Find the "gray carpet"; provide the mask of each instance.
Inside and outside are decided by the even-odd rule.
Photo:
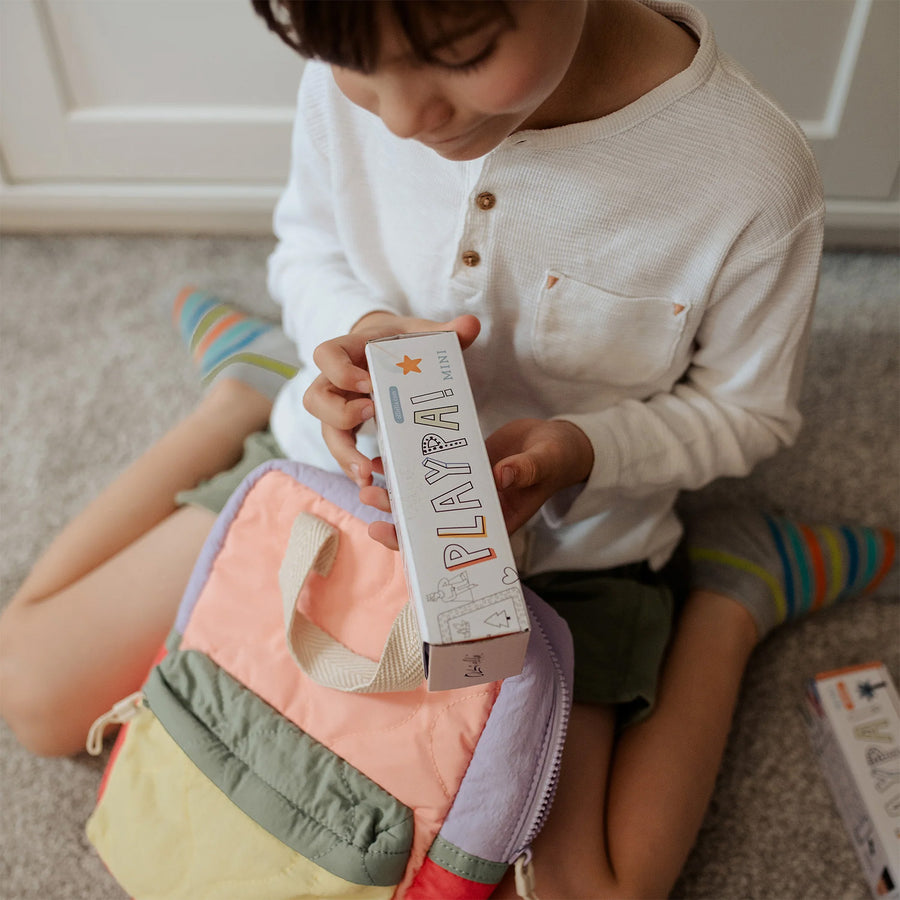
[[[2,601],[6,601],[50,536],[118,470],[190,408],[198,394],[189,364],[169,324],[163,296],[188,279],[259,310],[265,310],[264,259],[271,245],[268,240],[89,237],[6,238],[0,248],[0,312],[2,415],[0,506]],[[777,631],[753,656],[718,786],[698,842],[674,895],[687,898],[863,899],[869,895],[810,749],[798,710],[805,678],[819,671],[879,658],[900,678],[900,605],[883,590],[881,594]],[[835,253],[826,256],[803,403],[807,425],[796,447],[761,466],[747,482],[718,482],[694,503],[725,494],[812,519],[841,519],[896,527],[900,521],[900,371],[898,367],[900,265],[895,255]],[[0,728],[0,895],[9,900],[103,900],[122,897],[82,834],[106,759],[35,760],[18,747],[5,725]]]

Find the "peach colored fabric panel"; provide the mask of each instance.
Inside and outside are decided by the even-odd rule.
[[[412,809],[416,817],[416,838],[409,867],[419,865],[446,815],[500,688],[499,683],[448,692],[428,693],[423,686],[414,692],[377,695],[340,694],[311,682],[293,663],[286,646],[277,572],[299,507],[328,521],[340,530],[339,550],[331,572],[325,579],[313,573],[297,604],[324,629],[357,652],[377,660],[396,613],[407,600],[399,555],[370,540],[365,524],[280,471],[272,471],[261,478],[249,492],[215,562],[186,629],[180,649],[200,650],[310,735],[325,744]],[[346,598],[353,596],[352,609]]]

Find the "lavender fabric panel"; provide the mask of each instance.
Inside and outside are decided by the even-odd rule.
[[[303,463],[287,461],[276,461],[276,465],[299,482],[306,485],[337,506],[341,507],[368,524],[375,521],[393,521],[391,516],[372,507],[361,503],[358,498],[359,488],[352,481],[342,474],[329,472]]]
[[[440,832],[442,837],[462,850],[487,860],[508,863],[510,854],[518,848],[510,846],[534,807],[541,760],[549,750],[547,745],[552,727],[551,715],[559,676],[548,647],[552,647],[561,665],[563,676],[571,694],[573,659],[571,636],[564,621],[547,604],[526,588],[525,594],[532,622],[532,632],[522,674],[505,680],[475,751],[465,777]]]
[[[566,687],[571,698],[574,681],[574,650],[572,637],[568,624],[554,609],[526,586],[524,590],[527,602],[532,613],[538,615],[540,623],[547,637],[549,646],[553,648],[563,672]]]
[[[197,559],[176,616],[175,629],[179,634],[183,634],[204,585],[216,558],[223,545],[232,521],[237,514],[247,495],[259,479],[269,472],[275,470],[281,471],[367,523],[378,520],[392,521],[390,516],[361,503],[358,498],[358,489],[354,483],[341,474],[331,473],[308,465],[287,460],[269,460],[253,470],[236,489],[217,518],[216,522]]]

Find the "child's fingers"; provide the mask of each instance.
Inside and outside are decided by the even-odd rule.
[[[378,521],[371,523],[368,527],[368,534],[375,540],[390,549],[395,551],[399,551],[399,543],[397,537],[396,530],[392,524],[382,521]]]
[[[525,524],[540,508],[553,492],[541,467],[539,455],[529,451],[500,459],[492,468],[508,532],[513,533]]]
[[[506,490],[512,487],[521,488],[531,487],[540,483],[544,478],[539,456],[531,452],[526,452],[507,457],[497,462],[493,468],[496,486],[501,490]]]
[[[319,369],[332,384],[343,390],[363,394],[371,393],[371,382],[365,363],[365,350],[366,338],[358,334],[349,334],[325,342],[317,346],[313,353],[313,360]]]
[[[357,449],[353,432],[334,428],[323,423],[322,428],[323,439],[329,451],[346,475],[362,488],[370,483],[372,470],[371,461]]]
[[[375,415],[374,405],[369,397],[356,395],[339,389],[324,375],[318,375],[304,395],[303,404],[305,409],[321,421],[337,429],[351,431]]]
[[[476,316],[469,314],[464,314],[448,322],[445,327],[456,332],[460,342],[461,348],[464,350],[474,342],[481,330],[481,325],[480,321]]]
[[[387,490],[381,487],[374,485],[369,485],[360,489],[359,497],[362,502],[379,510],[386,513],[391,513],[391,509],[389,497]]]
[[[387,490],[374,484],[360,488],[359,497],[360,501],[383,512],[390,513],[391,509]],[[399,544],[395,527],[391,523],[380,521],[369,524],[368,530],[370,537],[392,550],[399,550]],[[378,470],[380,458],[373,461],[373,469]]]

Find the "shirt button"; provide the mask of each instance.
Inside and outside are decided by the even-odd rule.
[[[477,206],[482,210],[490,210],[495,206],[496,200],[495,195],[489,192],[482,192],[477,195],[476,200]]]
[[[469,267],[476,267],[480,262],[480,256],[476,251],[470,250],[462,252],[462,262]]]

